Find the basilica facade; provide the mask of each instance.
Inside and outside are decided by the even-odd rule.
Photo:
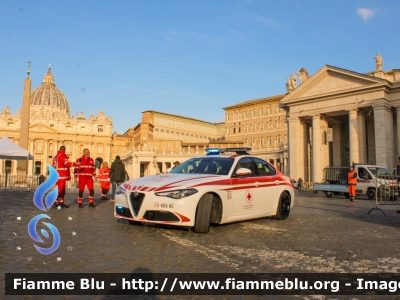
[[[34,156],[34,160],[28,162],[28,175],[37,174],[47,174],[47,164],[52,164],[52,159],[62,144],[66,147],[66,153],[69,157],[70,161],[74,161],[83,154],[83,148],[88,148],[91,152],[91,156],[95,158],[98,157],[109,160],[111,158],[112,128],[112,118],[107,117],[102,110],[96,115],[91,114],[86,119],[83,113],[71,115],[69,104],[67,99],[63,92],[57,88],[50,67],[45,75],[42,84],[31,92],[30,98],[28,151]],[[19,108],[16,114],[12,114],[8,106],[2,109],[0,116],[0,136],[8,136],[15,144],[19,145],[20,131],[23,120],[21,111]],[[7,160],[0,167],[0,173],[6,172],[15,174],[17,169],[17,161]]]

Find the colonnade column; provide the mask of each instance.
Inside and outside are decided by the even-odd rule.
[[[358,123],[357,110],[355,109],[349,111],[349,158],[350,164],[356,163],[360,163],[359,148]]]
[[[393,115],[390,107],[383,103],[378,103],[373,107],[374,111],[374,116],[375,138],[376,160],[376,164],[384,167],[391,171],[395,167],[396,163],[394,155],[393,146],[394,145],[393,140],[394,139],[393,132]]]
[[[322,143],[322,136],[320,120],[320,116],[319,114],[312,116],[312,181],[315,182],[321,182],[323,178],[322,153],[321,151]]]
[[[396,109],[397,117],[397,121],[396,126],[397,124],[397,151],[395,151],[397,157],[400,157],[400,107],[397,107]]]
[[[288,167],[289,165],[288,171],[289,171],[287,175],[291,177],[291,178],[295,178],[304,177],[304,168],[305,164],[304,153],[304,147],[305,143],[304,134],[304,126],[300,119],[296,116],[289,116],[288,121],[288,128],[289,132],[288,136],[289,150],[288,152],[289,156]]]

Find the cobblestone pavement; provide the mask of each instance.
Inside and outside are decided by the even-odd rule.
[[[78,208],[76,201],[76,192],[67,192],[66,201],[71,207],[60,210],[52,209],[46,213],[52,218],[48,222],[56,226],[61,234],[61,244],[57,251],[49,255],[42,255],[35,249],[27,231],[28,222],[36,215],[42,212],[33,205],[33,191],[17,190],[0,190],[0,231],[1,250],[0,254],[1,274],[0,298],[13,299],[38,298],[25,296],[11,297],[4,296],[4,274],[12,272],[72,272],[124,273],[141,272],[164,273],[184,272],[195,273],[231,272],[235,273],[258,272],[264,273],[283,272],[320,272],[324,273],[341,272],[357,273],[384,272],[400,273],[400,242],[399,235],[400,221],[399,206],[381,206],[386,216],[380,211],[375,209],[368,214],[374,203],[365,199],[352,202],[340,197],[326,199],[322,194],[304,193],[296,194],[295,205],[288,219],[284,221],[267,218],[212,227],[209,234],[196,234],[189,229],[155,225],[133,225],[128,222],[113,217],[113,202],[96,200],[97,208],[89,208],[86,203],[83,209]],[[131,299],[111,296],[96,296],[40,297],[40,299]],[[353,297],[335,296],[321,297],[323,299],[362,299],[366,296]],[[183,296],[141,297],[145,299],[179,299]],[[236,299],[249,298],[237,296],[227,297],[220,298]],[[204,297],[185,297],[200,299]],[[279,299],[289,298],[284,296]]]

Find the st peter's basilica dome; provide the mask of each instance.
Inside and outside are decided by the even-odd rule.
[[[40,107],[50,108],[52,111],[56,110],[60,112],[68,114],[70,113],[69,104],[67,99],[63,92],[56,87],[54,83],[54,78],[51,72],[51,67],[49,66],[47,74],[44,77],[42,85],[33,90],[31,94],[31,102],[30,104],[33,109]]]

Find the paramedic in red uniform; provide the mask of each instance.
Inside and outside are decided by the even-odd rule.
[[[101,200],[108,200],[107,194],[109,190],[110,186],[110,179],[109,177],[110,169],[107,162],[104,162],[102,168],[100,168],[98,177],[101,185]]]
[[[78,181],[78,191],[79,189],[78,201],[79,207],[82,208],[83,206],[83,193],[86,185],[88,187],[89,193],[89,207],[95,207],[94,200],[94,194],[93,177],[97,178],[96,177],[95,166],[94,160],[90,156],[90,152],[86,147],[83,151],[83,156],[76,161],[81,163],[80,166],[76,167],[74,173]]]
[[[357,174],[354,170],[354,167],[352,166],[351,165],[348,174],[348,190],[350,198],[350,201],[354,201],[356,194],[355,194],[357,182]]]
[[[68,157],[65,153],[65,146],[61,146],[60,149],[54,157],[53,160],[52,167],[57,171],[59,176],[58,180],[56,184],[58,188],[58,195],[56,200],[53,205],[56,206],[60,205],[62,207],[68,208],[69,206],[64,203],[65,190],[66,186],[66,182],[71,180],[70,173],[70,167],[72,166],[77,167],[75,166],[80,166],[80,162],[73,163],[68,161]]]

